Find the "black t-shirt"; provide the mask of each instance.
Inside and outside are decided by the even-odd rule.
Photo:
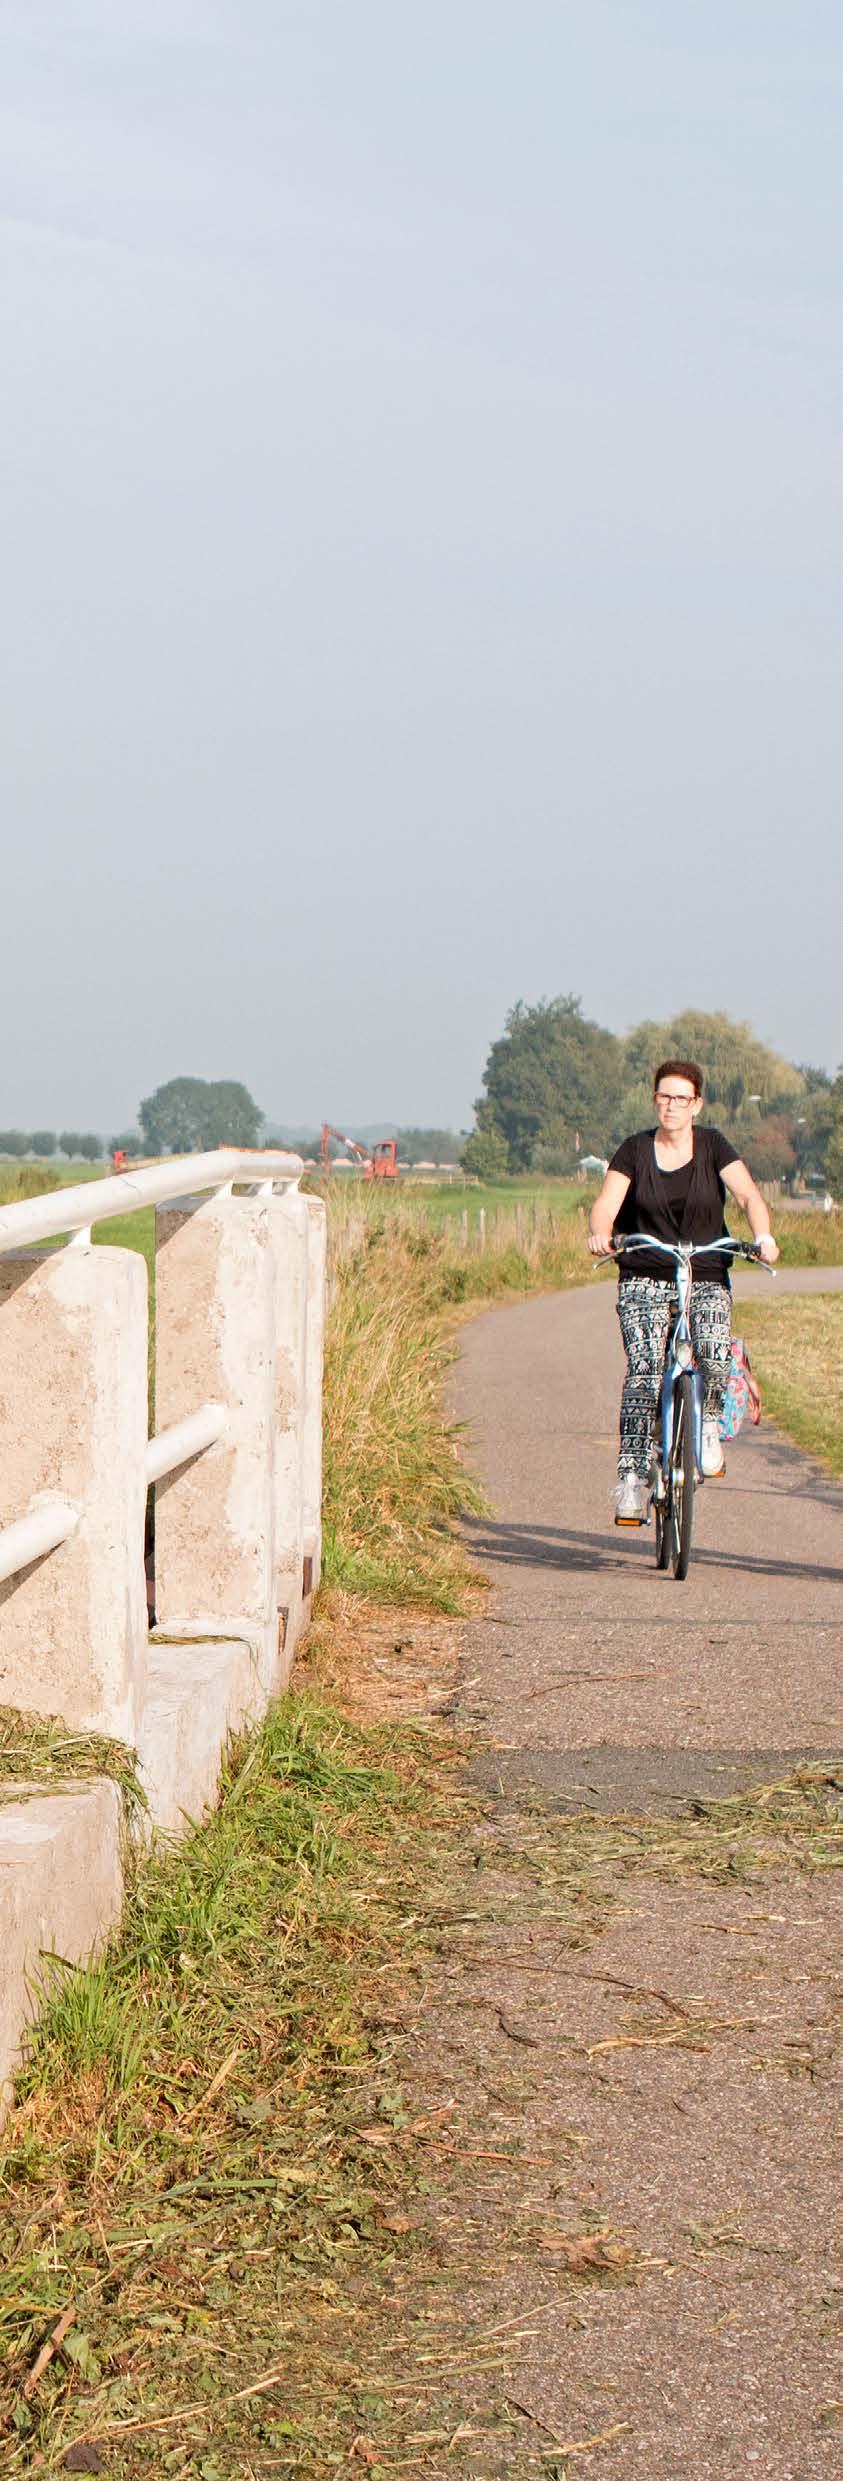
[[[655,1157],[655,1130],[640,1132],[623,1140],[607,1167],[629,1178],[631,1185],[615,1225],[615,1233],[644,1231],[666,1241],[687,1240],[700,1242],[713,1240],[726,1232],[724,1217],[725,1189],[720,1176],[724,1166],[736,1160],[736,1147],[718,1129],[696,1125],[693,1160],[673,1171],[662,1171]],[[651,1254],[641,1250],[620,1263],[621,1282],[643,1275],[669,1280],[672,1274],[670,1261],[654,1250]],[[695,1269],[696,1280],[729,1285],[729,1260],[711,1253]],[[694,1210],[689,1219],[687,1212],[693,1186]]]

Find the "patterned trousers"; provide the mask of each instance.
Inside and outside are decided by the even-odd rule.
[[[658,1397],[668,1335],[679,1305],[674,1282],[639,1276],[619,1284],[617,1309],[628,1364],[621,1398],[619,1474],[647,1480],[651,1469]],[[731,1340],[731,1294],[724,1285],[702,1281],[692,1284],[689,1318],[696,1360],[705,1382],[704,1417],[719,1419],[727,1382]]]

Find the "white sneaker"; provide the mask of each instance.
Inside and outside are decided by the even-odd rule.
[[[717,1420],[713,1418],[703,1419],[702,1432],[702,1473],[705,1478],[721,1478],[725,1473],[725,1460]]]
[[[647,1485],[631,1474],[620,1479],[615,1491],[615,1525],[645,1525],[649,1514]]]

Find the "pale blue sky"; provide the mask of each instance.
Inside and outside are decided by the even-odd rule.
[[[0,764],[5,856],[4,1043],[0,1121],[125,1124],[142,1093],[172,1073],[242,1076],[272,1118],[468,1122],[488,1048],[512,1002],[570,989],[616,1030],[684,1003],[727,1008],[795,1058],[840,1059],[841,304],[843,17],[830,0],[352,0],[4,0],[0,110],[3,562]]]

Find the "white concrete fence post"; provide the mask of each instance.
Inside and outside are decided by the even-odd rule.
[[[304,1585],[305,1599],[316,1590],[322,1574],[322,1461],[323,1377],[327,1278],[327,1212],[323,1199],[310,1195],[304,1200],[308,1217],[307,1316],[304,1417],[302,1447],[302,1474]]]
[[[212,1400],[226,1408],[226,1428],[215,1444],[155,1485],[156,1617],[164,1635],[248,1635],[256,1645],[260,1685],[270,1694],[278,1679],[278,1630],[275,1590],[275,1265],[270,1236],[270,1206],[263,1196],[220,1194],[158,1207],[156,1218],[156,1431],[180,1421],[198,1402]]]
[[[308,1277],[310,1218],[306,1201],[295,1189],[271,1200],[270,1221],[275,1277],[275,1584],[282,1679],[286,1681],[305,1606],[304,1474],[304,1443],[307,1355]]]
[[[82,1246],[45,1254],[0,1254],[0,1437],[0,1526],[16,1524],[35,1503],[44,1510],[52,1493],[78,1514],[72,1532],[47,1556],[36,1557],[0,1586],[0,1703],[47,1716],[62,1716],[69,1726],[135,1742],[145,1697],[147,1624],[143,1555],[147,1426],[147,1278],[144,1260],[126,1249]]]
[[[321,1564],[322,1375],[326,1286],[326,1218],[323,1203],[297,1194],[301,1160],[282,1152],[223,1149],[154,1166],[0,1209],[0,1703],[122,1740],[136,1750],[150,1830],[177,1835],[214,1800],[230,1733],[257,1719],[285,1679]],[[0,1828],[0,2115],[43,1952],[83,1959],[116,1925],[122,1883],[120,1801],[115,1785],[97,1782],[32,1798],[27,1784],[4,1803]],[[147,1438],[147,1268],[134,1250],[91,1246],[91,1222],[157,1204],[156,1422]],[[155,1487],[156,1632],[149,1640],[144,1562],[147,1487]],[[37,1255],[32,1246],[71,1232],[74,1244]]]

